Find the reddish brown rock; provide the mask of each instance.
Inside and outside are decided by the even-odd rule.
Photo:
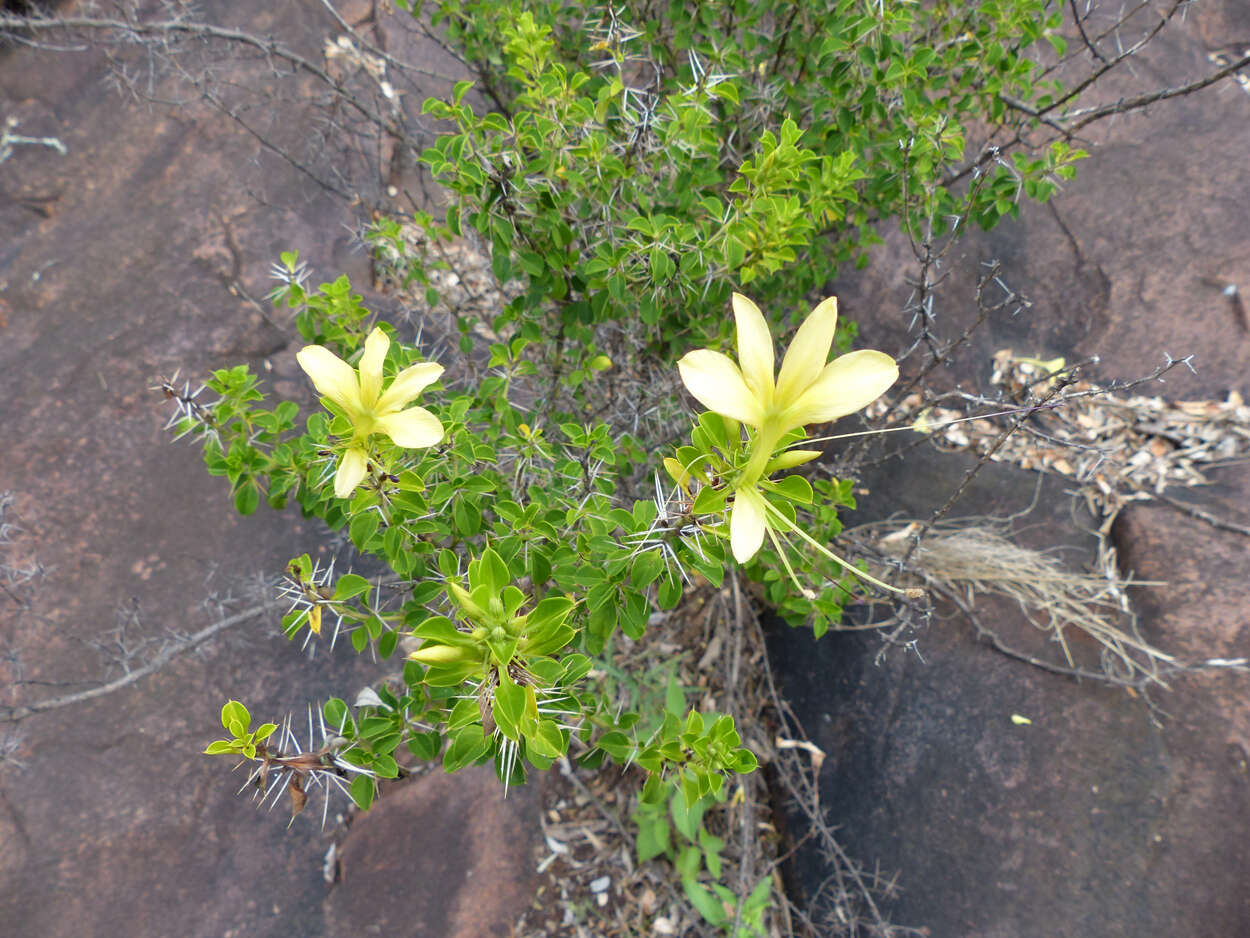
[[[115,92],[101,51],[56,55],[13,46],[0,52],[0,116],[17,116],[26,135],[59,137],[69,152],[22,146],[0,168],[0,488],[14,495],[5,521],[21,525],[0,561],[43,563],[47,576],[0,593],[0,704],[73,692],[122,673],[109,656],[111,632],[125,622],[129,646],[150,642],[131,667],[173,635],[190,633],[215,621],[220,599],[231,612],[255,602],[248,585],[280,573],[289,558],[326,544],[326,532],[291,511],[236,517],[224,481],[207,476],[197,449],[162,430],[169,412],[149,385],[178,369],[195,385],[212,369],[247,362],[288,396],[310,399],[294,358],[292,323],[265,305],[269,266],[281,250],[297,248],[319,278],[347,271],[367,286],[368,264],[351,246],[355,212],[192,96],[185,112],[140,104]],[[281,638],[277,605],[155,674],[113,694],[0,727],[0,934],[7,936],[315,936],[325,934],[323,858],[335,835],[337,803],[323,832],[318,801],[288,829],[283,806],[266,815],[235,794],[243,779],[201,751],[219,732],[218,710],[229,696],[245,700],[257,718],[277,718],[334,694],[350,699],[379,669],[344,646],[311,657]],[[198,3],[208,18],[235,16],[262,35],[294,22],[301,51],[313,57],[337,26],[302,3],[236,4]],[[280,130],[307,134],[309,112],[290,109]],[[187,93],[158,82],[159,94]]]
[[[340,879],[325,902],[326,935],[330,938],[375,934],[424,938],[478,938],[489,935],[505,935],[532,900],[537,881],[533,860],[534,847],[540,840],[538,784],[533,782],[504,794],[491,766],[480,766],[449,775],[439,771],[401,785],[353,823],[339,851]]]
[[[971,624],[948,605],[939,602],[936,616],[919,635],[915,653],[895,649],[879,660],[880,640],[860,633],[831,634],[813,643],[810,634],[778,627],[772,634],[773,662],[814,741],[828,754],[821,776],[822,798],[843,845],[860,863],[897,877],[898,895],[881,906],[895,924],[928,927],[934,936],[1208,936],[1245,935],[1250,915],[1244,884],[1250,863],[1245,831],[1250,823],[1250,791],[1242,749],[1248,709],[1245,674],[1201,675],[1176,679],[1170,692],[1151,692],[1160,713],[1118,688],[1053,675],[1004,656],[979,640]],[[1229,656],[1247,644],[1236,586],[1243,577],[1230,557],[1206,566],[1201,580],[1170,577],[1177,592],[1135,589],[1146,638],[1184,658]],[[876,476],[871,490],[881,509],[856,512],[854,522],[893,512],[925,518],[972,464],[967,456],[917,453],[906,464]],[[1091,542],[1072,528],[1062,480],[1045,483],[1036,509],[1020,522],[1028,545],[1069,544],[1063,555],[1075,567],[1092,560]],[[1007,515],[1029,506],[1035,477],[995,463],[984,470],[967,492],[965,512]],[[1011,645],[1056,659],[1012,604],[979,595],[976,607],[983,622]],[[810,853],[801,862],[795,881],[813,896],[825,873]],[[1139,576],[1164,578],[1163,567],[1132,547],[1130,564]],[[1211,551],[1205,531],[1173,545],[1204,557]],[[1187,594],[1212,591],[1205,622]],[[1135,543],[1138,521],[1123,524],[1118,543]],[[1177,522],[1166,515],[1153,519],[1163,531]]]
[[[823,638],[779,631],[774,651],[817,743],[829,753],[820,781],[842,842],[861,863],[898,877],[899,894],[882,905],[891,921],[963,938],[1220,937],[1250,934],[1250,784],[1246,756],[1250,717],[1250,677],[1225,669],[1175,678],[1171,690],[1151,693],[1159,713],[1120,690],[1045,673],[989,649],[961,616],[940,608],[912,654],[894,650],[878,665],[879,640],[859,634]],[[935,307],[942,334],[957,337],[975,313],[972,288],[982,263],[999,260],[1004,282],[1034,301],[1030,310],[990,321],[938,380],[986,392],[992,352],[1008,346],[1025,355],[1102,358],[1085,376],[1104,381],[1148,375],[1166,356],[1194,355],[1195,374],[1181,367],[1135,393],[1222,400],[1231,388],[1246,393],[1250,338],[1234,306],[1212,280],[1250,291],[1250,244],[1245,229],[1250,190],[1244,155],[1250,148],[1250,95],[1230,81],[1198,96],[1177,100],[1095,129],[1098,146],[1051,206],[1026,206],[1019,220],[964,240],[947,259]],[[1129,505],[1112,531],[1123,569],[1169,585],[1132,590],[1145,638],[1186,661],[1245,657],[1250,651],[1247,537],[1217,529],[1158,503]],[[908,301],[913,260],[903,240],[893,233],[873,265],[836,285],[845,312],[859,319],[867,347],[903,346],[897,311]],[[925,519],[959,483],[969,459],[912,452],[905,461],[867,478],[870,493],[850,523],[895,512]],[[1148,71],[1151,82],[1172,83],[1210,67],[1208,51],[1250,33],[1246,5],[1230,2],[1194,6],[1184,27],[1153,50]],[[1085,545],[1061,556],[1077,567],[1090,559],[1090,542],[1068,510],[1067,482],[1051,479],[1035,512],[1019,522],[1031,544]],[[1036,476],[995,464],[957,504],[954,515],[1015,512],[1030,504]],[[1240,525],[1250,524],[1250,483],[1243,465],[1213,471],[1214,486],[1170,493]],[[1002,635],[1024,641],[1031,629],[1010,605],[977,599],[983,616]],[[1014,725],[1012,713],[1029,717],[1032,725]]]

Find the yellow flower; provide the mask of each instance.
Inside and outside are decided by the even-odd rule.
[[[445,429],[435,415],[420,407],[405,408],[426,387],[438,379],[444,369],[437,363],[415,364],[401,371],[384,391],[382,368],[391,341],[380,328],[375,328],[366,339],[359,365],[355,369],[323,346],[307,345],[297,354],[297,360],[318,391],[341,409],[353,425],[353,435],[340,461],[335,475],[334,490],[337,497],[346,498],[365,477],[369,453],[367,442],[370,435],[380,432],[401,448],[431,447],[441,441]]]
[[[836,329],[837,298],[827,298],[812,311],[797,332],[786,353],[775,382],[773,342],[767,324],[757,306],[745,296],[735,293],[732,298],[736,322],[739,365],[720,352],[704,349],[689,352],[677,363],[683,381],[693,396],[709,409],[762,431],[773,430],[778,437],[797,427],[831,421],[863,408],[883,393],[898,377],[898,367],[888,355],[875,350],[858,350],[827,362]]]
[[[733,303],[737,332],[738,364],[720,352],[704,349],[689,352],[677,363],[683,382],[692,395],[708,409],[756,429],[750,459],[736,482],[730,520],[731,549],[736,560],[743,563],[757,552],[769,527],[767,507],[757,484],[768,465],[781,438],[795,428],[831,421],[867,406],[893,384],[898,375],[897,365],[886,353],[864,349],[827,361],[834,337],[837,317],[837,298],[827,298],[814,309],[799,328],[784,357],[779,374],[774,378],[774,346],[766,321],[757,306],[743,295],[734,293]]]

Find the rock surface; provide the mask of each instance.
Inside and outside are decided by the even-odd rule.
[[[47,575],[0,591],[0,704],[74,692],[120,675],[124,640],[134,668],[161,643],[258,604],[290,558],[327,542],[326,532],[291,511],[236,517],[224,481],[206,475],[198,450],[162,430],[169,411],[149,386],[178,369],[196,385],[210,369],[246,362],[282,396],[312,402],[294,359],[296,332],[263,301],[277,252],[295,247],[321,280],[346,272],[367,288],[369,266],[351,242],[356,209],[293,169],[233,123],[191,99],[185,111],[135,103],[115,93],[101,52],[59,55],[12,47],[0,52],[0,117],[19,117],[24,135],[58,137],[69,152],[20,146],[0,170],[0,490],[13,495],[3,521],[17,525],[0,557],[11,568],[41,563]],[[477,921],[496,923],[516,910],[489,839],[397,840],[387,852],[394,866],[369,865],[360,850],[341,888],[325,882],[322,859],[338,835],[339,799],[323,832],[317,801],[288,829],[285,805],[265,814],[235,794],[243,778],[200,753],[219,732],[218,709],[231,696],[247,702],[256,718],[279,718],[333,694],[351,699],[379,670],[343,646],[310,657],[281,637],[275,604],[165,668],[114,693],[0,728],[0,932],[7,936],[314,936],[346,933],[337,892],[363,889],[435,896],[452,906],[469,870],[495,885],[475,895]],[[456,807],[498,827],[511,845],[523,842],[531,799],[516,792],[501,806],[499,791],[476,783],[461,793]],[[318,57],[321,38],[339,31],[318,6],[277,1],[240,24],[262,35],[305,18],[303,55]],[[243,8],[223,1],[197,4],[210,21],[225,22]],[[435,777],[405,787],[398,798],[409,805]],[[428,869],[420,883],[410,878],[421,857],[448,862]],[[392,933],[444,937],[411,923]],[[283,118],[306,127],[310,114],[287,111]],[[339,5],[356,21],[369,4]],[[171,82],[155,86],[158,94],[187,93]]]
[[[508,934],[517,917],[532,901],[537,882],[533,859],[533,845],[541,836],[538,821],[540,802],[537,783],[511,790],[506,798],[491,766],[466,769],[452,777],[439,771],[390,792],[371,811],[354,822],[338,854],[341,881],[325,901],[327,934],[333,938],[364,934],[438,936],[442,938],[472,938]]]
[[[879,639],[859,633],[821,638],[782,629],[773,634],[773,653],[814,741],[827,752],[820,788],[844,847],[864,866],[898,877],[899,894],[882,907],[890,921],[960,938],[1038,938],[1104,936],[1220,938],[1250,933],[1250,776],[1247,765],[1250,701],[1245,674],[1212,671],[1177,678],[1168,692],[1153,692],[1159,723],[1143,701],[1116,689],[1049,674],[992,651],[961,616],[941,607],[912,654],[893,649],[878,666]],[[1250,146],[1250,94],[1232,82],[1096,128],[1097,149],[1051,206],[1027,206],[1018,221],[963,240],[949,259],[935,308],[943,335],[957,336],[975,313],[973,283],[984,262],[999,260],[1004,281],[1035,304],[1017,317],[989,321],[941,380],[986,393],[992,352],[1005,347],[1037,357],[1102,358],[1087,376],[1103,381],[1147,375],[1164,357],[1194,355],[1195,374],[1178,367],[1161,383],[1135,391],[1177,399],[1224,399],[1230,390],[1249,391],[1244,377],[1250,337],[1234,306],[1210,281],[1231,282],[1250,292],[1250,243],[1244,235],[1250,188],[1244,156]],[[1132,590],[1145,638],[1186,661],[1244,657],[1248,650],[1245,536],[1213,528],[1161,503],[1131,503],[1112,530],[1122,569],[1169,585]],[[905,241],[893,234],[868,270],[836,284],[843,310],[860,322],[864,346],[889,350],[903,345],[894,311],[907,303],[913,259]],[[904,462],[865,478],[870,492],[850,524],[890,514],[926,519],[961,479],[969,458],[913,450]],[[1193,6],[1184,28],[1153,51],[1144,72],[1161,85],[1202,70],[1208,51],[1250,34],[1250,7],[1232,2]],[[987,468],[953,513],[1006,515],[1029,506],[1037,476],[997,464]],[[1082,542],[1062,482],[1048,479],[1036,509],[1016,524],[1033,544]],[[1175,494],[1237,524],[1250,522],[1250,485],[1243,465],[1217,470],[1215,486]],[[1030,628],[1010,605],[977,601],[983,617],[1006,635],[1023,640]],[[1077,569],[1091,558],[1092,540],[1084,537],[1084,552],[1062,554]],[[806,869],[808,890],[819,885],[814,864]],[[1012,713],[1031,718],[1031,726],[1012,723]]]
[[[292,513],[233,517],[222,482],[208,478],[194,449],[171,445],[148,384],[180,367],[188,377],[246,360],[284,396],[306,395],[287,326],[265,308],[266,268],[280,250],[296,247],[319,275],[369,279],[347,231],[352,210],[210,110],[133,106],[111,92],[99,54],[56,56],[15,48],[0,52],[0,106],[28,135],[60,137],[69,155],[22,147],[0,170],[0,490],[14,493],[6,520],[20,524],[2,558],[11,568],[38,561],[48,573],[0,597],[0,679],[11,698],[75,690],[100,677],[116,634],[132,644],[194,630],[253,601],[247,584],[326,538]],[[1169,715],[1156,727],[1139,699],[1029,669],[982,646],[958,619],[934,619],[916,657],[894,652],[878,669],[871,637],[783,635],[775,649],[827,760],[825,797],[854,857],[900,875],[890,917],[942,936],[1230,936],[1250,934],[1247,757],[1250,721],[1244,678],[1223,673],[1181,679],[1157,701]],[[342,847],[341,882],[327,885],[321,868],[335,831],[255,810],[232,795],[237,782],[200,755],[225,697],[244,698],[256,713],[280,715],[327,693],[350,697],[377,669],[340,652],[308,658],[277,636],[275,609],[128,688],[0,731],[0,921],[12,935],[261,936],[499,934],[527,885],[513,858],[533,832],[529,791],[500,802],[488,778],[430,776],[402,787],[353,825]],[[984,388],[990,352],[1009,344],[1031,354],[1102,355],[1101,377],[1147,374],[1163,354],[1196,354],[1197,376],[1175,371],[1160,392],[1210,398],[1242,385],[1249,343],[1227,299],[1206,281],[1228,278],[1250,293],[1249,201],[1250,97],[1230,83],[1094,130],[1100,147],[1054,204],[960,244],[938,311],[951,334],[966,320],[977,265],[997,257],[1006,281],[1035,300],[1030,315],[991,323],[958,360],[952,379]],[[1130,506],[1115,531],[1124,566],[1171,585],[1135,595],[1148,637],[1186,659],[1245,653],[1244,538],[1207,529],[1165,506]],[[910,252],[893,236],[869,269],[837,286],[868,347],[901,345],[894,312],[907,301]],[[1162,46],[1148,73],[1157,82],[1206,65],[1205,52],[1250,35],[1250,9],[1235,0],[1193,6],[1185,30]],[[924,513],[921,490],[949,491],[964,463],[913,459],[868,482],[885,507]],[[1034,477],[994,465],[961,507],[1012,512],[1032,498]],[[1210,509],[1250,522],[1247,484],[1235,468],[1201,496]],[[1074,539],[1059,487],[1050,486],[1036,539]],[[308,15],[305,4],[279,0],[247,23],[258,34]],[[308,56],[339,27],[327,21],[306,33]],[[220,0],[198,4],[211,17],[239,7]],[[994,609],[1003,626],[1023,627],[1008,608]],[[369,14],[364,3],[344,6],[353,22]]]

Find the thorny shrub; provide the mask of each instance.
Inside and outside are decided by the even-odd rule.
[[[791,621],[824,632],[863,584],[900,593],[829,551],[853,482],[793,471],[815,458],[806,429],[863,408],[894,382],[897,366],[882,352],[848,350],[857,333],[828,299],[812,310],[775,374],[772,335],[847,263],[864,261],[882,218],[940,233],[966,218],[986,227],[1015,212],[1021,196],[1044,201],[1084,154],[1056,141],[1040,152],[966,151],[968,136],[1022,119],[1004,100],[1041,108],[1062,91],[1037,62],[1061,46],[1058,3],[1030,0],[904,4],[855,0],[592,5],[566,0],[530,4],[443,0],[432,16],[479,72],[477,87],[494,105],[481,111],[466,81],[424,109],[448,128],[420,158],[448,195],[443,215],[416,214],[427,247],[457,236],[480,239],[506,301],[490,322],[457,321],[464,364],[426,362],[419,346],[368,311],[345,277],[313,288],[295,252],[282,255],[275,295],[308,343],[299,358],[325,405],[301,421],[294,401],[267,407],[258,380],[244,365],[212,374],[213,403],[168,383],[178,432],[199,437],[209,472],[227,477],[240,513],[293,501],[391,570],[387,582],[321,568],[306,554],[289,563],[283,628],[293,641],[348,640],[355,650],[402,662],[402,681],[322,704],[303,742],[289,722],[252,727],[247,707],[232,700],[221,711],[226,735],[207,750],[250,759],[259,784],[302,809],[309,786],[345,793],[364,809],[404,762],[440,760],[447,771],[490,761],[506,787],[568,755],[592,766],[608,758],[647,775],[637,814],[640,856],[660,855],[670,820],[696,850],[680,854],[687,895],[713,927],[737,920],[759,934],[770,880],[709,892],[698,880],[720,867],[699,819],[726,794],[726,776],[757,768],[729,715],[690,710],[681,687],[669,684],[662,709],[625,710],[600,684],[615,641],[642,637],[655,611],[674,607],[697,578],[719,585],[737,563]],[[621,376],[667,370],[681,353],[680,377],[704,408],[683,442],[635,418],[650,408],[680,411],[673,381],[642,391],[622,410],[603,412],[604,389]],[[398,222],[380,221],[371,236],[379,261],[437,303],[437,251],[415,250]],[[714,350],[736,336],[737,362]]]

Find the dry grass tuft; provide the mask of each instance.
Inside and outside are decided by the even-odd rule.
[[[1141,638],[1125,592],[1129,586],[1163,585],[1120,575],[1113,547],[1101,540],[1096,572],[1071,571],[1056,554],[1021,546],[1010,538],[1007,522],[976,517],[937,524],[912,552],[909,565],[933,591],[955,601],[983,635],[994,639],[997,648],[1045,667],[1046,663],[1003,647],[1000,637],[980,623],[975,614],[977,595],[994,595],[1014,601],[1028,622],[1048,635],[1061,648],[1066,667],[1053,665],[1047,668],[1133,685],[1150,684],[1165,685],[1165,675],[1179,667],[1176,659]],[[853,532],[875,543],[884,557],[901,557],[911,544],[920,522],[903,520],[858,528]],[[1068,638],[1074,630],[1094,640],[1100,650],[1100,673],[1090,673]]]

